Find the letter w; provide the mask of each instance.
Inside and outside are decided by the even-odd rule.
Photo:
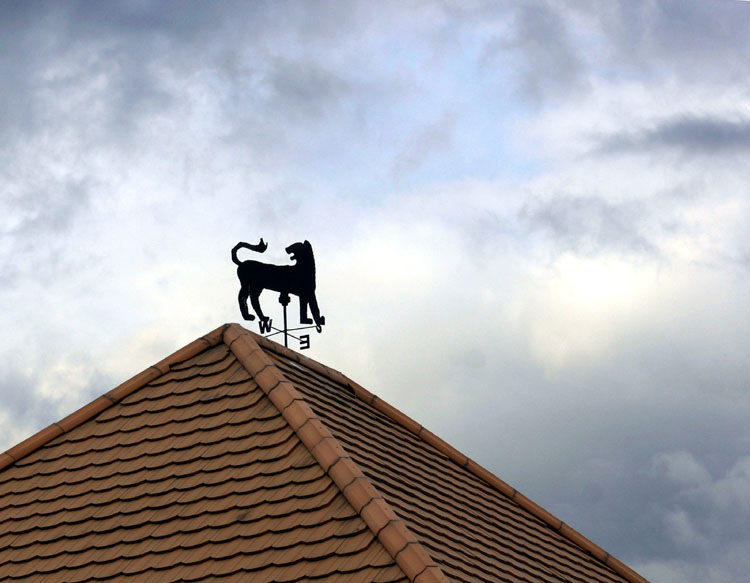
[[[263,320],[259,320],[259,325],[261,334],[265,334],[271,331],[272,327],[272,319],[268,318],[270,319]]]

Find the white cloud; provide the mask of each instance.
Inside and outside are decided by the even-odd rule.
[[[746,456],[737,460],[735,464],[729,469],[725,475],[707,488],[703,489],[701,493],[710,503],[714,504],[721,510],[726,512],[750,514],[750,456]]]
[[[700,464],[690,452],[684,450],[668,453],[660,453],[653,456],[652,461],[652,467],[654,472],[662,474],[670,480],[684,486],[700,486],[711,482],[711,477],[707,470],[703,467]]]

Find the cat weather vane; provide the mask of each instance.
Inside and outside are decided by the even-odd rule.
[[[239,307],[244,319],[251,321],[256,317],[248,312],[248,298],[258,319],[260,331],[267,338],[283,333],[285,347],[288,346],[288,336],[300,342],[300,349],[310,348],[310,338],[308,334],[295,335],[290,333],[315,328],[319,334],[326,320],[320,313],[316,297],[316,277],[314,257],[312,247],[308,241],[292,243],[285,249],[294,263],[290,265],[275,265],[247,259],[243,261],[238,258],[238,251],[244,248],[261,254],[268,248],[262,237],[257,245],[239,241],[232,250],[232,260],[237,266],[237,272],[240,282]],[[264,289],[279,292],[279,302],[283,308],[283,329],[273,326],[272,319],[264,315],[259,302],[259,296]],[[288,328],[287,317],[287,307],[290,302],[290,295],[295,295],[299,298],[300,318],[300,327]],[[308,318],[308,308],[313,318]]]

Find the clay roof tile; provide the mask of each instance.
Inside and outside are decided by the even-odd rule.
[[[109,580],[124,575],[167,581],[213,579],[267,581],[311,579],[354,582],[584,581],[644,583],[638,574],[410,418],[338,372],[233,324],[215,329],[60,421],[0,455],[0,579],[11,581],[46,579],[77,581]]]

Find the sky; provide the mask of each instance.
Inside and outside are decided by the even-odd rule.
[[[286,245],[309,239],[317,260],[317,297],[327,323],[304,354],[338,369],[427,427],[655,583],[742,583],[750,567],[750,192],[750,3],[733,0],[467,0],[139,2],[3,2],[0,6],[0,438],[0,451],[10,447],[225,322],[239,322],[238,283],[229,252],[238,241],[269,243],[262,257],[244,249],[242,258],[287,264]],[[282,313],[273,293],[266,292],[260,302],[277,323]]]

